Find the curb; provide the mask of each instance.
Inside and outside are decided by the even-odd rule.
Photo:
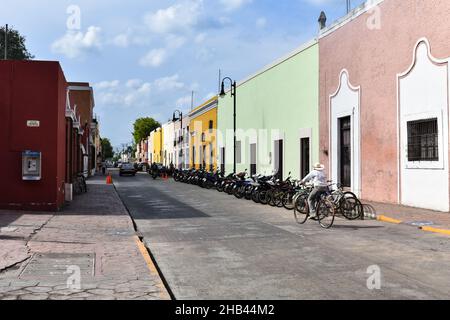
[[[160,278],[160,275],[148,252],[147,248],[137,235],[135,235],[134,238],[139,250],[145,261],[149,270],[151,275]],[[163,300],[171,300],[171,298],[161,279],[157,285],[157,287],[161,290],[160,297]]]
[[[436,233],[445,235],[450,236],[450,230],[446,229],[437,228],[428,226],[421,226],[423,227],[418,227],[418,229],[427,232]],[[383,222],[394,224],[403,224],[403,221],[391,218],[383,215],[376,216],[376,220]]]
[[[421,230],[429,232],[442,234],[446,235],[450,235],[450,230],[445,229],[441,229],[432,227],[424,226],[426,227],[420,227]]]
[[[388,217],[383,215],[380,215],[376,217],[376,220],[389,223],[396,224],[401,224],[402,222],[402,221]]]

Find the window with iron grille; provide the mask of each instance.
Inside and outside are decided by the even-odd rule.
[[[438,144],[438,123],[437,118],[430,119],[407,122],[408,138],[408,161],[439,161]]]

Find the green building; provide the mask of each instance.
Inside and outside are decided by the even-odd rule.
[[[236,121],[237,135],[236,152],[237,172],[241,172],[247,169],[249,173],[273,174],[274,172],[285,179],[291,171],[293,178],[302,178],[319,159],[319,117],[318,110],[319,92],[319,52],[317,40],[313,40],[303,45],[293,52],[237,84],[237,112]],[[228,173],[233,171],[234,160],[233,145],[233,99],[229,92],[223,97],[219,98],[218,115],[218,156],[217,163]]]

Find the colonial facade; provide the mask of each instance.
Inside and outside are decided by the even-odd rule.
[[[450,1],[390,0],[377,0],[367,2],[336,23],[322,30],[319,39],[320,61],[320,158],[327,166],[327,170],[331,178],[349,188],[366,200],[400,204],[449,212],[449,144],[448,133],[449,85],[450,29],[441,27],[440,22],[448,20],[450,13]]]
[[[167,167],[168,167],[175,162],[174,140],[175,132],[175,127],[174,122],[170,121],[162,125],[163,129],[163,144],[162,148],[163,156],[163,165]]]
[[[187,116],[183,116],[183,118],[178,120],[174,123],[175,129],[174,149],[175,155],[175,159],[174,164],[176,168],[181,169],[185,169],[189,168],[189,150],[190,136],[189,132],[190,118]]]
[[[76,109],[79,114],[79,121],[78,125],[80,126],[79,134],[81,134],[79,143],[79,147],[81,150],[82,173],[87,177],[96,173],[97,153],[95,147],[95,128],[93,128],[94,118],[94,114],[93,112],[95,105],[93,89],[88,83],[73,82],[68,84],[69,102],[73,109]]]
[[[309,172],[314,162],[318,161],[319,156],[318,101],[319,54],[317,41],[312,40],[286,56],[276,61],[255,74],[237,84],[237,93],[236,124],[237,128],[236,159],[238,172],[246,170],[250,173],[276,174],[281,178],[286,178],[290,172],[294,178],[301,178]],[[219,154],[218,161],[223,169],[227,172],[233,172],[234,160],[233,121],[233,99],[229,93],[224,97],[219,99],[218,118],[218,144]]]
[[[87,83],[67,83],[59,62],[29,61],[0,61],[0,121],[4,121],[0,127],[0,155],[3,167],[2,182],[0,186],[0,208],[26,210],[48,210],[53,211],[61,209],[65,202],[73,199],[72,189],[78,174],[90,175],[94,173],[97,159],[97,151],[95,147],[95,136],[99,133],[93,125],[92,109],[94,105],[93,92]]]
[[[190,136],[189,140],[190,150],[190,166],[193,168],[211,170],[215,170],[217,167],[216,159],[217,155],[216,146],[217,114],[218,98],[214,97],[190,112],[189,116],[190,120],[189,128]]]

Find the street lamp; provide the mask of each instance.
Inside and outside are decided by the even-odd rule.
[[[180,120],[181,136],[181,151],[180,155],[181,157],[181,161],[184,162],[183,153],[183,142],[184,138],[183,127],[183,113],[179,110],[175,110],[173,114],[173,121],[174,123],[179,120]],[[180,163],[179,165],[179,169],[182,169],[182,165],[185,163]],[[179,117],[177,118],[176,116],[177,112]]]
[[[231,78],[227,77],[222,80],[221,87],[220,97],[223,98],[226,96],[225,87],[225,80],[229,80],[231,85],[230,95],[234,98],[233,102],[234,106],[233,120],[234,138],[234,158],[233,173],[236,174],[236,162],[237,158],[236,147],[236,141],[237,143],[236,136],[236,91],[237,85],[235,80],[234,82]]]

